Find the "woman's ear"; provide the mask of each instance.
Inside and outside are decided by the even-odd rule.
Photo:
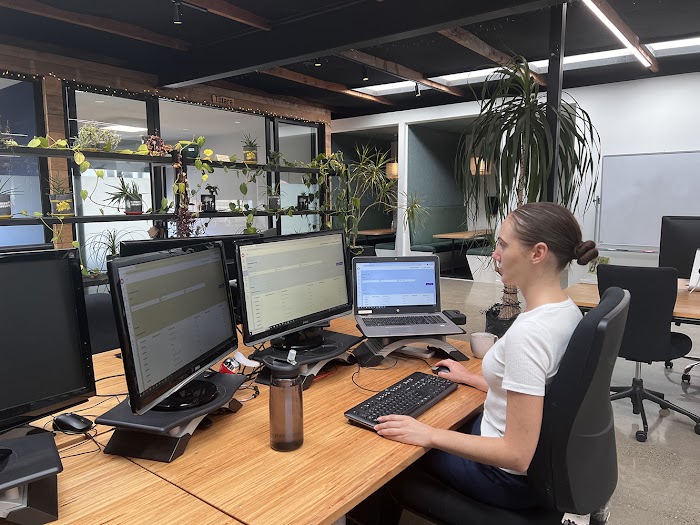
[[[531,260],[533,264],[539,264],[544,261],[549,251],[548,246],[543,242],[539,242],[532,247],[531,254]]]

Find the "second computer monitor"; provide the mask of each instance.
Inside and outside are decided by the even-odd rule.
[[[289,342],[295,335],[314,324],[342,315],[350,311],[352,306],[346,271],[346,252],[344,232],[336,230],[254,240],[239,243],[237,249],[238,278],[245,343],[249,345],[267,341],[274,337],[287,336],[290,348],[296,345]]]
[[[700,217],[696,216],[662,216],[659,256],[659,267],[673,267],[677,269],[679,278],[688,279],[690,275],[696,251],[700,246]]]

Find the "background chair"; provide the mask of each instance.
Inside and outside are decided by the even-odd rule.
[[[401,505],[431,521],[442,524],[476,524],[521,525],[560,524],[564,513],[591,514],[591,525],[606,522],[599,517],[614,491],[617,481],[617,459],[613,415],[609,394],[610,379],[623,335],[630,297],[628,292],[613,287],[604,294],[599,304],[584,317],[573,334],[556,375],[545,395],[542,427],[537,449],[528,471],[529,481],[542,493],[543,507],[524,511],[513,511],[490,506],[465,496],[426,474],[410,479],[400,476],[389,483],[388,489]]]
[[[91,348],[92,354],[95,354],[115,349],[120,347],[114,311],[110,293],[85,294],[85,300],[87,312]]]
[[[677,294],[678,271],[674,268],[636,267],[604,265],[599,265],[598,270],[598,286],[601,294],[613,286],[626,289],[632,294],[628,320],[619,356],[637,363],[631,387],[611,387],[611,400],[630,398],[633,406],[633,413],[641,415],[644,430],[636,431],[636,439],[643,443],[647,438],[648,426],[643,404],[643,400],[650,400],[665,408],[673,410],[689,417],[696,423],[695,432],[700,435],[700,418],[684,409],[666,401],[662,393],[645,389],[641,375],[641,363],[651,363],[655,361],[668,361],[684,356],[690,352],[692,345],[691,339],[683,334],[671,332],[672,317]]]

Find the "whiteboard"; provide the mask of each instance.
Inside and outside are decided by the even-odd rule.
[[[605,156],[603,162],[600,193],[598,245],[632,249],[659,249],[661,218],[665,215],[700,215],[700,152],[676,152],[645,154]]]

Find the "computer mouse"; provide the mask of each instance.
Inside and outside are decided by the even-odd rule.
[[[441,372],[450,372],[450,371],[449,367],[445,366],[434,366],[436,367],[431,367],[432,372],[437,375]]]
[[[53,429],[61,432],[78,433],[85,433],[93,427],[93,422],[89,419],[81,415],[74,413],[64,413],[55,417],[53,421]]]

